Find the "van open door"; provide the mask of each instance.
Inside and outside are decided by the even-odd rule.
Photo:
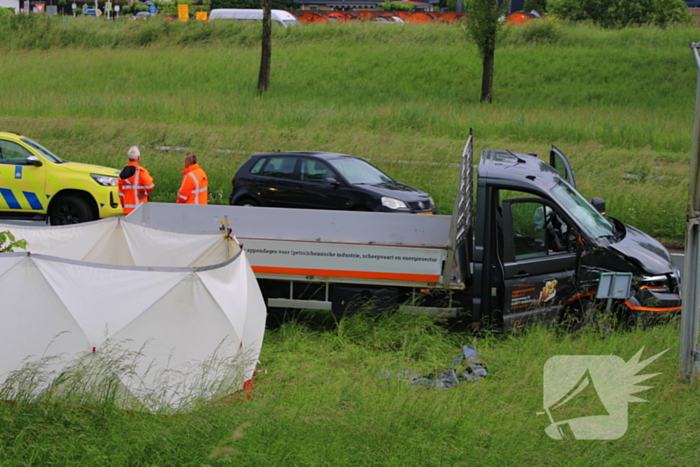
[[[503,252],[500,266],[503,276],[503,284],[500,307],[503,313],[503,323],[506,328],[520,325],[539,320],[549,321],[556,318],[576,289],[576,275],[578,260],[576,237],[573,224],[555,204],[543,198],[532,197],[503,200],[502,239]]]
[[[560,174],[561,178],[567,181],[576,189],[576,185],[570,163],[566,157],[559,149],[554,146],[553,145],[550,154],[550,165]]]

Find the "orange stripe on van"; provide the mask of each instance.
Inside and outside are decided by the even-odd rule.
[[[255,273],[307,276],[319,276],[349,278],[378,279],[406,281],[421,282],[439,282],[439,275],[398,273],[358,271],[334,270],[277,267],[253,266],[252,268]]]
[[[682,306],[663,308],[645,307],[632,305],[629,301],[626,301],[625,304],[629,309],[637,311],[663,312],[678,311],[682,309]]]
[[[566,306],[576,301],[589,296],[598,294],[597,293],[597,291],[589,291],[575,296],[570,299],[566,302]]]

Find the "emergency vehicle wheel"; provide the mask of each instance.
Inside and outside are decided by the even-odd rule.
[[[86,201],[77,196],[67,195],[55,201],[51,206],[49,212],[49,216],[51,225],[66,225],[89,221],[93,220],[92,210]]]

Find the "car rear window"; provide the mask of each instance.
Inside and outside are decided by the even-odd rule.
[[[250,171],[251,174],[259,174],[263,166],[267,161],[267,158],[260,158],[253,166]]]
[[[277,178],[286,179],[294,179],[294,171],[297,158],[291,157],[270,157],[264,165],[260,175]]]

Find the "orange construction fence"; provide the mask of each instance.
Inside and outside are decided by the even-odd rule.
[[[466,20],[467,16],[463,13],[449,12],[424,12],[420,11],[412,12],[403,11],[387,12],[373,12],[369,11],[353,12],[346,12],[334,11],[330,12],[320,11],[291,11],[300,22],[307,24],[312,23],[358,21],[372,22],[381,17],[380,21],[393,21],[393,17],[398,17],[406,22],[416,24],[422,24],[434,22],[449,23],[460,23]],[[506,25],[521,25],[525,22],[537,18],[531,14],[518,12],[510,15],[506,18]]]

